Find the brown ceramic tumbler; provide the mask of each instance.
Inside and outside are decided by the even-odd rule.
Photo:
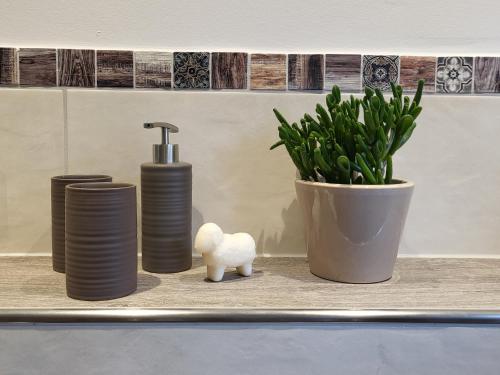
[[[137,289],[137,224],[136,201],[136,188],[133,184],[103,182],[105,183],[83,183],[68,185],[66,189],[66,288],[68,296],[76,299],[89,300],[104,300],[117,298],[128,295]]]
[[[68,184],[88,182],[112,182],[112,177],[104,175],[62,175],[58,176],[52,177],[51,182],[51,196],[52,218],[52,262],[54,271],[65,273],[65,188]]]

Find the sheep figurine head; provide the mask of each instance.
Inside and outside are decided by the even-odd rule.
[[[252,264],[256,255],[254,239],[247,233],[224,234],[221,228],[217,225],[213,223],[206,223],[200,227],[195,238],[194,247],[197,252],[203,255],[204,262],[207,266],[207,278],[213,281],[218,281],[222,280],[226,267],[235,267],[240,275],[246,276],[250,276],[252,272]]]
[[[199,229],[195,238],[194,246],[195,250],[201,254],[209,253],[213,252],[222,241],[223,241],[224,235],[220,227],[213,223],[206,223]]]

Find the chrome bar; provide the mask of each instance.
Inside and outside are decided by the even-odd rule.
[[[334,310],[312,309],[143,309],[139,308],[101,309],[0,309],[0,323],[119,323],[132,322],[165,323],[409,323],[452,324],[500,324],[500,310]]]

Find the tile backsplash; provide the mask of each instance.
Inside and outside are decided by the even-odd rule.
[[[0,85],[8,85],[6,86],[14,85],[18,83],[17,75],[18,71],[18,65],[17,50],[14,48],[0,48]]]
[[[324,64],[324,56],[319,54],[308,55],[304,54],[288,54],[288,90],[323,90],[323,78],[324,74],[323,70]]]
[[[210,63],[210,52],[174,52],[174,87],[180,89],[210,89],[210,71],[209,67]]]
[[[0,47],[0,86],[49,87],[179,89],[270,90],[284,91],[288,90],[315,91],[331,90],[333,85],[337,85],[345,92],[361,92],[364,87],[379,88],[384,91],[390,90],[390,83],[400,83],[405,91],[414,93],[418,79],[425,79],[425,93],[450,94],[489,94],[500,93],[500,57],[435,56],[336,54],[295,54],[230,52],[178,52],[69,49]]]
[[[109,87],[134,88],[134,75],[133,70],[134,62],[133,51],[101,50],[97,52],[97,56],[96,60],[97,64],[97,87]]]
[[[95,87],[95,50],[70,49],[58,49],[58,78],[59,86],[70,87]]]
[[[337,54],[327,54],[325,61],[325,90],[332,90],[333,85],[337,85],[342,91],[351,91],[355,92],[360,90],[361,84],[361,55]]]
[[[364,55],[362,63],[362,76],[363,86],[375,89],[377,88],[383,91],[389,91],[391,88],[391,83],[398,83],[399,79],[399,70],[400,60],[399,56],[368,55]],[[414,77],[416,82],[419,77]]]
[[[172,78],[172,68],[173,54],[169,52],[149,52],[142,51],[134,53],[135,63],[135,87],[140,88],[160,88],[167,89],[171,88]]]
[[[57,86],[56,49],[32,48],[21,48],[19,51],[19,84],[22,86],[27,86],[48,87]]]
[[[286,88],[287,77],[286,66],[286,54],[252,54],[250,58],[251,60],[250,81],[252,90],[285,90]]]
[[[400,83],[404,90],[409,91],[416,91],[417,87],[417,83],[414,78],[424,79],[424,92],[429,93],[435,92],[436,58],[431,56],[401,56],[400,65]]]
[[[247,53],[236,52],[238,53],[217,52],[212,54],[211,66],[212,76],[212,89],[247,89],[247,63],[248,57]]]
[[[475,72],[474,77],[474,92],[479,93],[500,93],[500,57],[476,57],[474,63]]]
[[[440,93],[465,94],[470,94],[472,91],[473,63],[473,57],[463,57],[454,56],[450,57],[437,57],[436,92]]]

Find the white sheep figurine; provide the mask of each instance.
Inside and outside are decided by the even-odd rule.
[[[213,281],[222,281],[226,267],[235,267],[240,275],[249,276],[252,274],[252,263],[256,256],[256,247],[254,239],[247,233],[224,234],[220,227],[213,223],[206,223],[199,229],[195,238],[194,249],[203,255],[204,262],[207,266],[207,278]]]

